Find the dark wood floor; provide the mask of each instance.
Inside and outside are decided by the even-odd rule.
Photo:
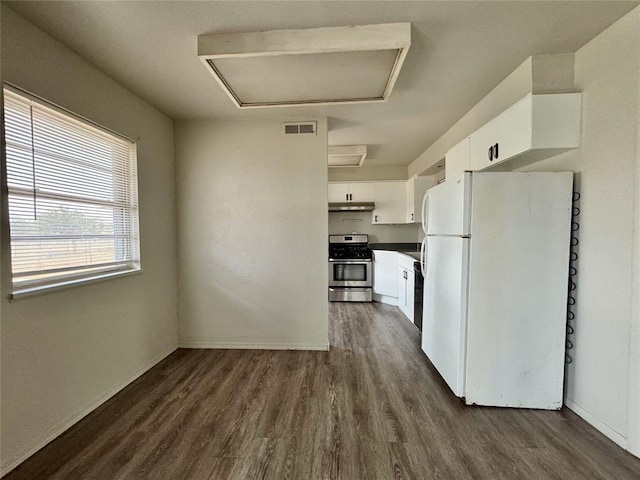
[[[9,474],[6,480],[25,479],[341,479],[350,480],[391,479],[604,479],[640,479],[640,460],[623,451],[569,411],[557,412],[531,411],[463,406],[449,391],[420,351],[418,332],[395,308],[379,304],[330,304],[330,352],[211,350],[179,350]]]

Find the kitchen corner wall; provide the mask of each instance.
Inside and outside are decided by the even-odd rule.
[[[185,347],[307,349],[328,349],[327,268],[327,134],[326,119],[318,119],[318,135],[282,135],[281,122],[296,119],[271,119],[255,121],[183,122],[176,125],[177,190],[178,194],[179,331],[180,345]]]
[[[638,203],[640,150],[637,144],[640,139],[640,8],[639,6],[575,53],[574,77],[577,91],[583,92],[581,148],[523,168],[529,171],[574,171],[576,189],[581,193],[578,238],[578,248],[575,334],[570,337],[575,347],[569,352],[574,361],[566,370],[566,404],[609,437],[640,456],[640,354],[638,298],[640,294],[638,272],[639,252],[634,252],[634,229],[640,225],[640,207]],[[635,248],[639,247],[636,231]]]
[[[333,182],[368,181],[403,180],[408,180],[408,170],[407,166],[399,166],[371,167],[364,166],[360,167],[333,167],[328,169],[328,181]]]
[[[3,473],[37,450],[160,360],[177,348],[176,238],[175,221],[175,182],[172,121],[109,77],[3,5],[1,30],[2,42],[2,79],[132,138],[137,139],[142,273],[131,276],[59,291],[10,303],[8,297],[11,291],[10,255],[7,224],[2,227],[1,371],[1,467]],[[2,196],[3,219],[6,219],[7,198]]]
[[[346,234],[355,232],[361,234],[365,234],[369,235],[369,242],[374,243],[416,243],[420,241],[419,236],[421,229],[418,224],[386,225],[372,224],[372,212],[331,212],[329,215],[329,234]]]

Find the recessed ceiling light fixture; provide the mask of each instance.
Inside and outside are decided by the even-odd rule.
[[[347,146],[328,146],[328,167],[357,167],[362,166],[367,154],[367,145],[351,145]]]
[[[278,30],[261,32],[206,34],[198,36],[198,55],[203,62],[238,108],[248,108],[376,102],[388,100],[410,45],[411,37],[411,23],[387,24],[295,30]]]

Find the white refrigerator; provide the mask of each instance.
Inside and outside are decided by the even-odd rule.
[[[569,172],[551,173],[489,172],[465,173],[460,178],[449,180],[428,190],[424,198],[422,223],[425,235],[421,255],[424,283],[422,349],[456,396],[463,398],[467,404],[544,409],[561,409],[563,391],[573,174]]]

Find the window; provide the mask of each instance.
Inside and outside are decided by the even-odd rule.
[[[14,296],[43,288],[70,284],[120,272],[139,270],[139,250],[136,151],[135,143],[20,90],[4,86],[6,158]]]

